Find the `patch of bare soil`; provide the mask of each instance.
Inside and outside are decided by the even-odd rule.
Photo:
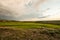
[[[0,40],[60,40],[60,29],[47,28],[43,28],[31,29],[18,29],[14,28],[16,29],[10,28],[0,28]]]

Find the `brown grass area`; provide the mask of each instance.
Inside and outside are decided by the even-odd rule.
[[[60,29],[47,28],[43,28],[31,29],[25,29],[19,28],[21,29],[13,28],[2,28],[4,27],[0,28],[0,40],[60,40]]]

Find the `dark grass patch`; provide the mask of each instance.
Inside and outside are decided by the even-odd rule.
[[[41,28],[29,29],[25,29],[19,28],[21,29],[15,28],[0,28],[0,40],[60,40],[60,29],[47,28]]]

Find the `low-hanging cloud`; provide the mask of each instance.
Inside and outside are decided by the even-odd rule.
[[[26,20],[27,19],[27,20],[30,19],[30,20],[36,18],[36,19],[45,18],[47,17],[47,18],[50,18],[50,15],[51,17],[55,17],[53,15],[56,15],[56,13],[58,13],[59,14],[58,12],[60,11],[57,9],[57,12],[56,13],[54,12],[55,7],[54,6],[56,6],[56,8],[60,8],[60,5],[58,6],[58,2],[60,2],[59,0],[0,0],[0,19],[8,19],[8,20]],[[54,8],[52,8],[53,6]],[[53,10],[51,11],[51,10]],[[56,4],[56,5],[55,4]],[[53,12],[52,12],[53,11]],[[52,16],[51,15],[52,15]]]
[[[43,1],[39,0],[40,1],[35,0],[31,1],[33,0],[0,0],[0,15],[2,19],[11,19],[21,20],[31,18],[38,17],[38,15],[39,15],[37,11],[38,11],[37,7],[38,7],[37,3],[38,4]],[[36,3],[36,1],[37,1],[37,2]],[[2,15],[3,15],[3,16],[2,17]],[[3,17],[4,17],[5,18],[3,18]]]

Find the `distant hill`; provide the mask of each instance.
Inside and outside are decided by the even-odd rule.
[[[57,21],[38,21],[35,23],[40,23],[51,24],[55,24],[60,25],[60,20],[55,20]]]
[[[21,21],[9,20],[0,20],[0,22],[18,22],[29,23],[38,23],[49,24],[55,24],[60,25],[60,20],[52,21]]]

